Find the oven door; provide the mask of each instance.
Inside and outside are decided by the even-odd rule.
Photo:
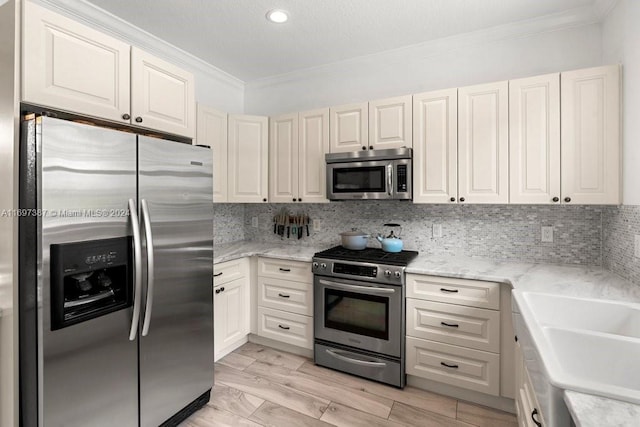
[[[316,275],[314,279],[314,338],[321,340],[341,344],[394,357],[401,357],[403,350],[403,335],[404,301],[403,290],[401,286],[388,285],[325,277]]]
[[[394,172],[394,165],[393,161],[386,160],[382,161],[373,161],[338,163],[330,163],[326,165],[327,175],[327,196],[329,200],[369,199],[389,199],[394,198],[393,186]]]

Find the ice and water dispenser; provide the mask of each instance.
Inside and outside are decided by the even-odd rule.
[[[132,300],[132,277],[133,269],[131,251],[131,237],[116,238],[51,245],[51,330],[57,330],[131,306]]]

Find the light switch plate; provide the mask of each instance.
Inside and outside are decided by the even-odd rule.
[[[440,224],[433,224],[432,227],[432,234],[434,238],[437,238],[442,237],[442,225]]]
[[[322,230],[322,221],[318,219],[314,219],[312,223],[313,227],[313,230],[317,232]]]
[[[251,222],[252,227],[257,228],[258,228],[258,217],[252,217]]]
[[[634,255],[636,258],[640,258],[640,235],[635,235],[634,238]]]
[[[541,241],[550,243],[553,242],[553,227],[551,226],[542,226],[541,229]]]

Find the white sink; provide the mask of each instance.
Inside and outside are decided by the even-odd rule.
[[[523,299],[532,309],[533,314],[539,324],[550,325],[565,328],[573,328],[631,337],[640,338],[640,305],[615,301],[570,297],[533,292],[522,292]]]
[[[550,426],[561,425],[568,421],[569,415],[562,399],[562,391],[567,389],[640,404],[640,304],[555,295],[537,292],[513,290],[514,326],[525,355],[525,361],[546,420]]]

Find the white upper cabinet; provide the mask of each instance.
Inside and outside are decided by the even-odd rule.
[[[562,146],[561,150],[562,198],[563,203],[580,204],[620,204],[620,69],[618,65],[612,65],[561,73],[561,128]]]
[[[320,109],[299,113],[299,141],[298,160],[299,182],[298,201],[315,203],[328,202],[326,195],[326,177],[325,154],[329,152],[329,109]]]
[[[330,151],[331,153],[365,150],[369,148],[368,126],[368,103],[353,104],[330,108]]]
[[[270,202],[327,202],[326,195],[325,155],[329,150],[329,109],[320,109],[304,112],[284,115],[271,118],[270,123],[269,161],[270,187],[269,198]]]
[[[453,89],[417,94],[413,96],[413,199],[414,203],[446,203],[457,202],[457,89]]]
[[[31,103],[89,115],[123,123],[130,123],[130,46],[122,42],[63,16],[59,15],[29,1],[24,1],[23,5],[22,54],[22,100]]]
[[[508,126],[508,81],[458,88],[458,166],[458,194],[460,202],[475,203],[508,203],[509,199],[508,185],[509,181]]]
[[[213,158],[213,202],[227,202],[228,173],[227,126],[227,113],[211,108],[198,103],[197,110],[197,123],[196,144],[205,145],[211,147]]]
[[[131,124],[191,138],[195,135],[195,95],[194,78],[192,74],[129,45],[31,2],[25,0],[23,7],[22,58],[22,101],[35,104],[126,124]]]
[[[412,98],[410,94],[406,96],[397,97],[374,101],[369,102],[369,148],[378,149],[386,149],[407,147],[412,148]]]
[[[269,167],[269,178],[270,186],[269,199],[272,203],[297,201],[299,191],[298,168],[299,170],[298,153],[298,114],[294,113],[270,118]]]
[[[237,115],[229,115],[228,154],[228,202],[243,202],[248,203],[267,202],[268,192],[268,118],[261,116]]]
[[[193,137],[195,132],[195,82],[192,74],[172,64],[151,55],[137,48],[133,47],[131,51],[131,101],[132,117],[134,124],[171,133]]]
[[[510,203],[537,204],[559,203],[560,197],[560,74],[551,74],[509,81],[510,183]]]

